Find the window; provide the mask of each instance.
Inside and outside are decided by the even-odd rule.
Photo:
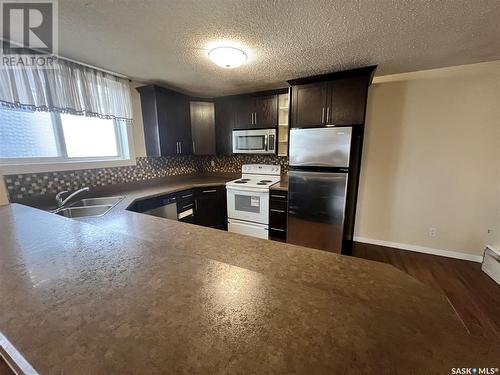
[[[48,163],[61,163],[75,161],[121,160],[129,158],[127,127],[124,121],[49,112],[38,112],[0,107],[0,164],[6,165],[17,164]]]

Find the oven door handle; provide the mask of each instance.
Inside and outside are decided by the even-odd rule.
[[[268,231],[268,225],[264,224],[256,223],[249,223],[242,220],[229,218],[231,219],[228,219],[228,223],[231,223],[239,225],[244,226],[251,228],[257,228],[255,227]]]
[[[247,187],[242,187],[226,186],[227,191],[236,191],[241,192],[256,193],[266,195],[264,194],[269,194],[269,190],[267,188],[266,190],[257,188]]]

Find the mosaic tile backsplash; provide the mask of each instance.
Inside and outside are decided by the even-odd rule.
[[[233,155],[229,156],[178,156],[151,158],[145,157],[139,157],[135,166],[118,167],[69,171],[36,173],[9,175],[4,176],[5,183],[9,197],[10,202],[21,202],[25,199],[40,196],[54,195],[63,190],[76,190],[85,186],[96,187],[155,179],[164,177],[200,173],[240,173],[242,164],[280,164],[283,172],[287,170],[287,158],[269,155]]]

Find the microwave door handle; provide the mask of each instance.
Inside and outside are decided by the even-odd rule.
[[[264,140],[264,145],[265,151],[268,151],[268,135],[265,135]]]

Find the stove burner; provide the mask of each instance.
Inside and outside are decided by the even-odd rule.
[[[262,180],[259,182],[268,183],[272,182],[272,180]]]
[[[251,180],[247,178],[244,178],[240,179],[240,181],[243,181],[246,182]]]
[[[248,182],[244,180],[236,180],[238,181],[233,181],[235,182],[233,183],[244,184]]]
[[[256,183],[258,185],[267,185],[267,182],[261,181]]]

